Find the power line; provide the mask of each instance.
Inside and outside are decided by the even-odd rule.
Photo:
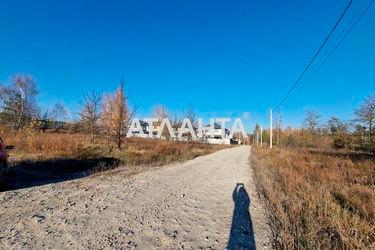
[[[369,2],[365,1],[363,3],[351,20],[344,29],[342,33],[340,35],[337,43],[333,46],[329,52],[327,52],[326,56],[319,60],[318,65],[316,68],[306,81],[303,82],[300,86],[289,99],[286,103],[287,104],[291,102],[295,97],[303,88],[313,77],[320,69],[323,65],[332,55],[335,51],[341,44],[361,19],[366,13],[373,3],[374,2],[373,0]],[[367,7],[366,3],[368,3]]]
[[[350,0],[350,1],[338,19],[328,35],[317,51],[304,70],[299,77],[294,83],[290,89],[281,101],[276,107],[274,110],[275,112],[281,106],[291,93],[297,85],[303,76],[307,71],[316,58],[335,30],[350,7],[353,1],[354,0]]]

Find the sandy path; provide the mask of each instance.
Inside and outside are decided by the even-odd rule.
[[[205,249],[209,248],[220,249],[227,247],[237,249],[245,249],[254,247],[254,240],[257,248],[270,248],[268,231],[261,206],[255,192],[251,169],[248,163],[250,151],[249,147],[243,146],[224,150],[180,164],[176,164],[141,173],[128,178],[120,171],[106,173],[77,180],[0,193],[0,248],[52,248],[56,249],[67,248],[112,248],[167,249],[172,248]],[[244,187],[240,186],[233,192],[237,183],[243,183]],[[250,217],[248,210],[250,202]]]

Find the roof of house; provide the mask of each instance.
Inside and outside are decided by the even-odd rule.
[[[214,129],[221,129],[221,125],[215,122],[214,125]],[[210,127],[212,125],[209,124],[207,125],[206,126],[206,127]],[[230,130],[226,129],[224,130],[228,131]]]
[[[150,125],[146,122],[142,120],[139,121],[141,126],[147,126]]]

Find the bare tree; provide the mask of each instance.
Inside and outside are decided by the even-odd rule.
[[[328,122],[328,128],[331,134],[345,134],[349,132],[349,125],[347,122],[343,121],[336,117],[331,117]]]
[[[321,115],[318,113],[314,111],[306,111],[305,114],[304,126],[308,131],[312,133],[316,133],[318,130],[320,126],[321,122]]]
[[[61,122],[66,120],[68,113],[65,107],[62,103],[56,103],[51,111],[51,113],[52,119],[56,122]]]
[[[372,95],[367,97],[363,103],[356,109],[355,108],[354,114],[356,118],[356,121],[361,123],[367,126],[369,133],[370,136],[374,135],[373,134],[373,128],[375,121],[375,95]]]
[[[45,109],[41,109],[39,113],[39,129],[43,132],[44,132],[51,127],[52,121],[51,117],[51,113],[49,109],[50,108],[43,108]]]
[[[163,105],[159,105],[155,107],[154,108],[153,113],[153,117],[158,119],[158,121],[154,124],[150,124],[150,126],[156,127],[161,126],[162,121],[163,119],[168,117],[168,115],[167,108]],[[166,137],[164,138],[169,138],[169,132],[166,127],[164,127],[162,132],[162,136]]]
[[[196,126],[197,124],[197,115],[195,111],[194,106],[190,106],[186,111],[185,113],[185,117],[189,119],[190,119],[191,122],[193,126]]]
[[[0,98],[3,105],[3,110],[6,115],[8,123],[17,131],[27,123],[31,119],[37,115],[37,111],[36,98],[38,92],[35,80],[31,76],[19,74],[12,77],[12,82],[10,86],[0,88]]]
[[[194,106],[189,106],[191,107],[188,107],[185,113],[185,118],[188,118],[191,122],[196,133],[199,133],[203,131],[198,131],[198,122],[197,113],[195,111]],[[188,140],[192,140],[193,139],[191,135],[189,133],[187,136]],[[203,142],[203,137],[201,139]]]
[[[122,80],[119,87],[115,92],[115,93],[104,96],[103,107],[101,118],[101,122],[106,134],[109,141],[111,140],[115,142],[119,150],[122,148],[123,141],[122,137],[126,134],[129,127],[129,123],[131,116],[129,109],[127,96],[125,92],[124,81]]]
[[[346,122],[341,120],[340,119],[335,117],[331,117],[328,122],[328,129],[330,133],[333,138],[333,146],[336,148],[346,148],[349,144],[348,136],[349,132],[349,127],[350,127],[349,123]]]
[[[66,122],[67,117],[68,113],[65,107],[62,103],[58,103],[56,104],[55,104],[50,113],[54,129],[57,131],[63,128]]]
[[[44,133],[47,129],[54,128],[55,128],[55,130],[62,128],[67,116],[67,111],[62,103],[58,103],[54,105],[52,109],[48,108],[48,107],[40,109],[38,113],[38,129],[43,131]]]
[[[159,105],[155,107],[154,108],[153,112],[154,118],[158,118],[160,120],[164,119],[162,118],[167,118],[168,116],[166,107],[163,105]]]
[[[172,115],[171,124],[172,122],[172,127],[176,129],[176,128],[182,124],[182,119],[178,116],[177,112],[173,112]]]
[[[83,104],[81,110],[79,114],[80,118],[80,122],[86,132],[90,133],[91,137],[91,143],[95,142],[95,139],[100,130],[100,123],[99,125],[100,120],[102,105],[102,96],[94,92],[90,92],[92,93],[86,95],[84,98]]]

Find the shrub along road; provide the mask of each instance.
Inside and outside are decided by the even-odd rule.
[[[149,249],[158,248],[212,248],[221,249],[226,247],[238,249],[265,248],[271,248],[269,232],[262,207],[256,193],[252,170],[248,164],[250,149],[247,145],[223,150],[182,163],[173,164],[137,174],[123,168],[75,180],[4,192],[0,193],[0,248],[21,247],[46,248],[65,248],[69,247],[82,248],[104,248],[108,247]]]

